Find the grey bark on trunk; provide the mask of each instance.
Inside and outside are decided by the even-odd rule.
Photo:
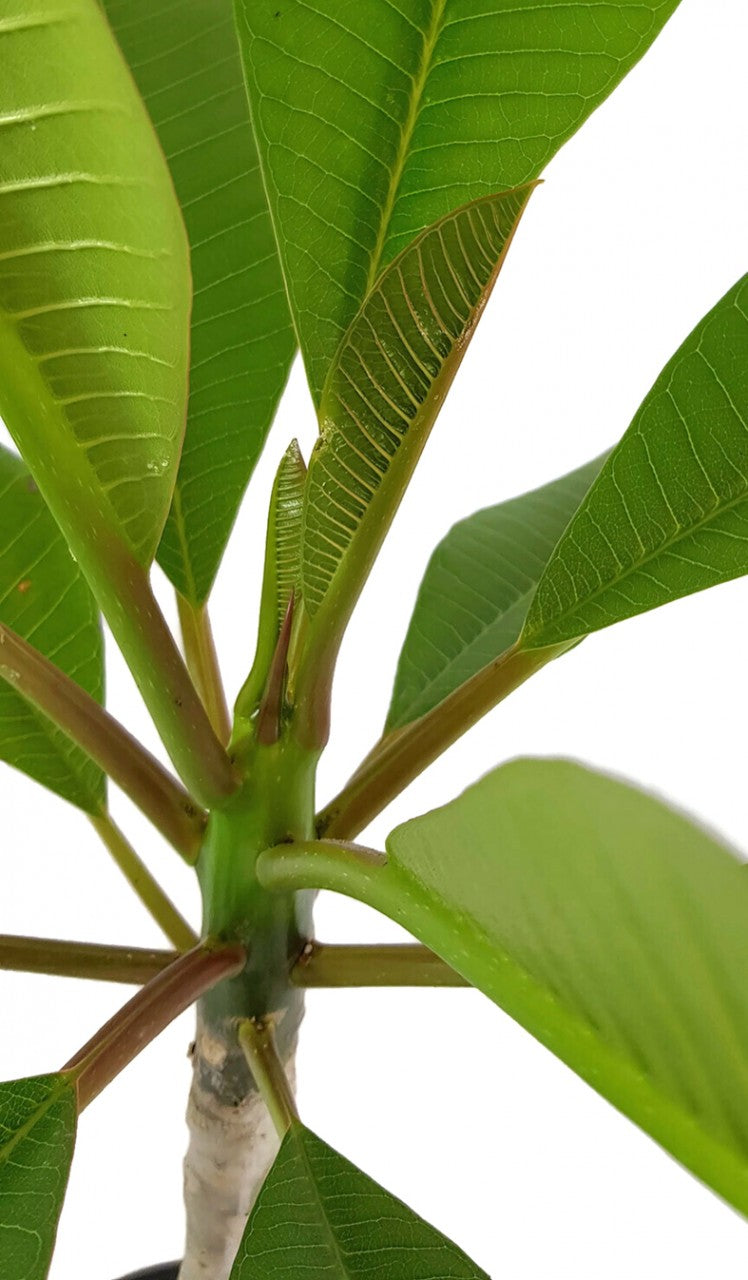
[[[255,1086],[240,1049],[213,1034],[199,1021],[193,1055],[193,1078],[187,1112],[189,1143],[184,1165],[184,1193],[187,1222],[184,1260],[180,1272],[180,1280],[228,1280],[251,1208],[278,1149],[279,1141],[264,1103]],[[295,1044],[287,1054],[284,1065],[293,1085]]]

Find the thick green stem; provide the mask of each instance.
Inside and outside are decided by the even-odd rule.
[[[430,712],[402,728],[387,733],[375,746],[340,793],[318,816],[317,831],[320,836],[346,840],[353,839],[418,775],[488,711],[548,662],[573,646],[566,644],[526,653],[517,648],[510,650],[467,681]]]
[[[224,745],[229,741],[231,725],[207,604],[195,605],[177,592],[177,604],[186,662],[193,681],[202,701],[218,739]]]
[[[178,958],[178,951],[151,950],[30,937],[0,935],[0,970],[121,983],[131,985],[143,985],[155,977]]]
[[[73,680],[9,628],[0,623],[0,674],[26,699],[36,707],[86,753],[137,805],[187,861],[194,861],[202,838],[205,816],[178,782],[116,720]]]
[[[425,946],[417,944],[327,944],[314,941],[307,946],[291,972],[292,984],[305,989],[365,987],[466,987],[465,979]]]
[[[250,1208],[278,1148],[266,1110],[238,1037],[239,1027],[248,1019],[273,1021],[281,1060],[290,1076],[305,994],[291,985],[289,970],[311,936],[311,893],[268,893],[257,880],[256,865],[262,850],[280,841],[309,836],[313,832],[315,756],[306,754],[285,737],[266,746],[247,738],[241,755],[248,780],[227,805],[212,815],[197,868],[204,900],[205,929],[226,940],[246,943],[247,961],[241,973],[215,987],[199,1002],[193,1058],[193,1080],[188,1111],[190,1143],[185,1162],[185,1194],[188,1228],[181,1280],[228,1277]]]
[[[241,968],[245,959],[243,948],[206,942],[180,958],[145,987],[101,1028],[63,1068],[76,1076],[79,1109],[86,1107],[136,1056],[182,1012],[192,1004],[210,987]]]
[[[178,911],[107,812],[90,816],[91,823],[110,853],[117,866],[152,917],[159,925],[166,936],[179,951],[187,951],[194,947],[198,939],[194,931]]]

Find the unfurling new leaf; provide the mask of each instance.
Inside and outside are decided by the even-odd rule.
[[[45,1280],[53,1251],[59,1217],[65,1194],[75,1141],[77,1115],[74,1084],[69,1076],[57,1074],[0,1084],[0,1274],[4,1280]]]
[[[281,460],[275,477],[269,509],[257,645],[253,666],[237,700],[236,709],[238,715],[248,719],[256,708],[262,695],[280,633],[284,623],[292,596],[299,591],[301,578],[301,536],[303,495],[307,472],[297,441],[293,440]]]
[[[229,1280],[304,1280],[313,1273],[329,1280],[362,1280],[386,1272],[387,1280],[488,1280],[484,1272],[445,1237],[301,1124],[292,1124],[253,1209]]]
[[[334,649],[371,567],[494,284],[532,188],[526,187],[489,197],[462,208],[423,232],[382,274],[346,334],[326,382],[320,405],[321,434],[312,456],[305,493],[302,562],[303,599],[316,635]]]

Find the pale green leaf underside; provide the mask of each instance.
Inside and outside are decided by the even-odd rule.
[[[302,570],[304,602],[313,616],[323,605],[340,619],[349,610],[369,570],[488,297],[531,189],[527,187],[491,196],[455,212],[426,230],[386,268],[345,335],[325,386],[320,407],[321,434],[311,458],[305,498]]]
[[[239,32],[243,41],[254,120],[293,311],[315,401],[341,338],[380,270],[425,227],[457,207],[495,191],[518,186],[538,176],[551,157],[642,56],[678,4],[675,0],[352,0],[238,0]]]
[[[22,461],[5,449],[0,449],[0,620],[39,650],[99,701],[103,700],[103,643],[97,610],[90,592],[70,554],[60,532]],[[0,681],[0,759],[20,769],[66,799],[88,811],[99,810],[105,801],[105,780],[102,772],[49,721],[15,692],[11,683],[4,677]],[[4,669],[0,646],[0,673]]]
[[[275,1162],[263,1186],[250,1218],[229,1280],[301,1280],[367,1280],[378,1275],[389,1280],[488,1280],[484,1273],[452,1243],[301,1124],[296,1124],[286,1134]]]
[[[56,514],[61,504],[83,523],[87,505],[123,534],[142,564],[154,554],[168,508],[184,427],[189,296],[189,268],[185,238],[167,170],[147,116],[96,0],[5,0],[0,23],[0,411]]]
[[[257,461],[287,377],[295,343],[251,126],[231,0],[105,0],[106,11],[143,95],[168,160],[190,239],[194,294],[191,334],[190,394],[185,441],[173,502],[158,554],[158,559],[179,592],[200,604],[210,590],[242,496]]]
[[[75,1091],[70,1079],[59,1074],[0,1084],[0,1275],[6,1280],[44,1280],[48,1272],[74,1148],[76,1128]]]
[[[425,714],[509,648],[519,636],[538,581],[555,546],[600,469],[603,459],[599,458],[542,487],[472,515],[454,526],[434,551],[426,569],[398,663],[386,731],[397,729]]]
[[[397,828],[388,839],[389,871],[399,885],[399,919],[697,1175],[743,1213],[748,1212],[748,873],[736,855],[697,825],[635,788],[566,761],[520,760],[496,770],[449,805]]]
[[[659,377],[562,538],[541,579],[524,628],[523,644],[527,649],[575,638],[694,592],[748,573],[748,279],[745,275],[695,328]]]

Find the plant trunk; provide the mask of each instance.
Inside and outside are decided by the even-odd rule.
[[[293,1084],[293,1064],[303,1008],[303,994],[289,985],[289,970],[312,935],[312,897],[309,893],[267,893],[256,880],[255,865],[259,852],[287,839],[310,839],[313,832],[315,756],[281,742],[264,747],[257,746],[246,764],[248,783],[221,809],[212,814],[197,866],[203,899],[204,935],[242,943],[248,956],[244,972],[210,990],[199,1002],[196,1039],[193,1051],[193,1079],[187,1115],[190,1139],[184,1170],[187,1225],[185,1254],[179,1280],[228,1280],[248,1214],[279,1146],[273,1126],[237,1038],[241,1020],[273,1018],[277,1049]]]
[[[184,1164],[184,1193],[187,1218],[185,1253],[179,1280],[228,1280],[249,1213],[280,1145],[273,1123],[248,1071],[238,1062],[230,1063],[233,1052],[204,1026],[199,1025],[193,1053],[193,1078],[187,1113],[190,1140]],[[295,1050],[292,1046],[283,1063],[293,1086]]]

